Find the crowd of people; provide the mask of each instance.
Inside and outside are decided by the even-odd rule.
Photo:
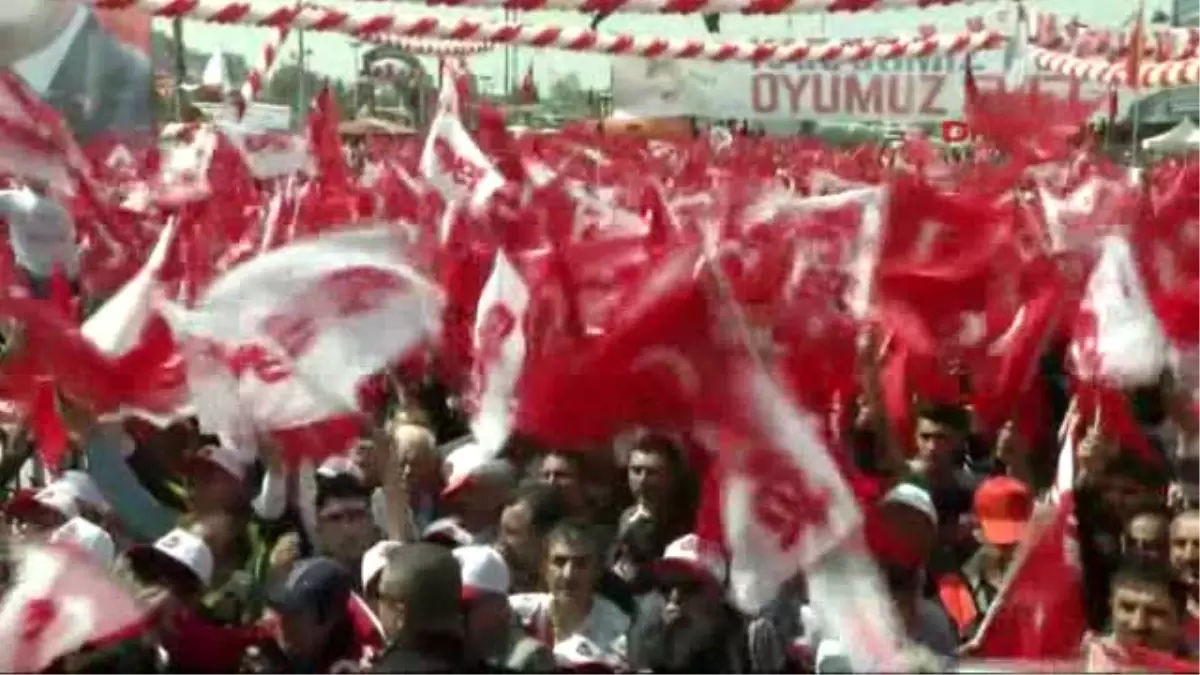
[[[750,617],[724,599],[729,565],[720,550],[692,534],[699,485],[682,448],[668,437],[645,433],[625,440],[611,452],[582,454],[524,447],[502,460],[481,461],[450,396],[434,385],[399,387],[391,404],[351,451],[302,470],[290,471],[275,454],[255,462],[183,423],[159,431],[79,421],[74,468],[52,473],[43,488],[17,490],[18,468],[33,463],[29,434],[14,430],[5,443],[4,464],[10,492],[3,509],[11,540],[41,539],[76,546],[134,586],[153,619],[143,632],[113,644],[91,645],[56,662],[54,672],[723,672],[847,672],[846,646],[820,632],[820,608],[807,603],[804,577],[792,579],[769,607]],[[924,668],[942,669],[970,656],[970,644],[991,604],[1003,595],[1005,575],[1049,486],[1030,466],[1031,459],[1009,432],[988,439],[972,432],[971,411],[948,404],[918,410],[912,459],[890,481],[881,502],[882,523],[915,543],[916,558],[885,565],[887,588],[913,644],[923,647]],[[1078,530],[1086,583],[1087,619],[1096,637],[1195,659],[1199,636],[1200,527],[1193,439],[1180,446],[1173,471],[1105,453],[1103,439],[1088,436],[1075,451],[1092,462],[1075,487]],[[861,458],[873,455],[865,408],[848,431]]]
[[[846,174],[830,189],[812,189],[814,166],[782,166],[792,151],[751,135],[680,145],[668,160],[653,141],[610,141],[613,160],[580,170],[581,140],[522,146],[483,119],[476,148],[464,129],[438,119],[419,163],[408,146],[393,163],[364,151],[348,171],[340,146],[328,151],[328,116],[311,128],[299,174],[317,175],[309,192],[292,193],[294,176],[220,173],[259,150],[223,140],[202,171],[172,173],[173,181],[207,172],[203,195],[140,210],[122,201],[137,256],[153,259],[148,243],[188,218],[203,222],[176,251],[177,297],[194,301],[232,268],[337,230],[313,223],[348,210],[365,220],[413,218],[429,231],[439,274],[482,250],[476,273],[511,256],[527,279],[540,278],[583,306],[582,265],[614,287],[626,275],[648,288],[687,280],[659,296],[621,294],[571,335],[548,315],[524,314],[521,373],[528,381],[561,365],[554,344],[581,345],[607,329],[638,347],[597,349],[592,364],[629,364],[673,344],[696,380],[678,400],[657,380],[617,380],[620,391],[599,391],[605,372],[563,369],[553,387],[505,391],[549,406],[569,391],[581,416],[645,421],[584,447],[564,447],[539,433],[554,414],[508,422],[501,448],[480,433],[479,372],[500,349],[486,343],[486,316],[464,321],[488,294],[449,272],[437,279],[454,305],[440,314],[441,339],[420,343],[464,378],[449,383],[437,367],[411,368],[414,351],[380,349],[388,368],[370,368],[376,395],[356,412],[353,443],[298,452],[266,425],[262,391],[231,402],[259,414],[253,449],[203,425],[210,408],[166,421],[126,413],[135,385],[105,400],[45,349],[48,333],[39,307],[85,316],[107,297],[91,297],[102,242],[94,213],[32,176],[18,176],[0,199],[23,305],[6,304],[0,390],[10,400],[0,457],[5,563],[0,569],[0,664],[32,664],[44,672],[302,673],[471,672],[833,673],[863,671],[863,653],[894,653],[875,669],[913,672],[1149,669],[1195,672],[1200,651],[1200,471],[1193,363],[1160,362],[1155,383],[1110,387],[1104,399],[1068,363],[1078,337],[1063,323],[1031,343],[1033,371],[997,421],[969,361],[949,364],[956,395],[938,398],[917,387],[890,399],[880,379],[916,314],[941,302],[931,277],[999,279],[1006,270],[983,255],[963,256],[964,226],[946,241],[923,246],[924,223],[896,203],[952,221],[1012,211],[955,202],[946,172],[975,170],[965,158],[950,169],[916,141],[886,162],[793,146]],[[816,325],[836,313],[862,338],[856,348],[827,341],[787,381],[795,393],[838,382],[804,402],[821,429],[767,424],[804,415],[741,410],[727,361],[710,370],[705,358],[737,351],[765,359],[746,318],[743,290],[773,309],[779,269],[790,284],[806,272],[773,264],[770,235],[722,222],[698,238],[673,223],[662,189],[689,181],[734,200],[742,178],[777,208],[782,184],[816,199],[873,184],[895,186],[892,221],[914,217],[912,247],[875,253],[893,267],[874,275],[878,295],[913,283],[910,314],[854,315],[849,304],[788,305],[785,309]],[[1097,258],[1109,261],[1111,231],[1099,229],[1027,242],[1013,215],[978,250],[1018,252],[1011,265],[1082,286]],[[725,460],[745,461],[771,442],[779,455],[795,444],[837,470],[794,461],[791,482],[752,494],[751,515],[738,522]],[[830,578],[876,580],[895,623],[895,645],[868,644],[829,603],[869,592]],[[755,561],[754,523],[831,521],[834,507],[855,513],[818,556],[800,525]],[[96,575],[50,601],[33,592],[30,550]],[[805,238],[859,232],[859,211],[816,222],[764,218]],[[632,252],[624,259],[519,256],[608,238]],[[547,191],[538,173],[552,163],[619,187]],[[695,241],[711,238],[749,242],[739,266],[705,262]],[[137,621],[101,631],[119,608],[88,597],[108,583],[136,607]],[[564,199],[597,221],[567,233],[519,214],[564,215]],[[955,188],[988,200],[1033,193],[1013,172],[991,193],[971,178]],[[1181,178],[1170,198],[1195,208],[1197,166],[1192,158],[1168,173]],[[931,245],[986,272],[928,271]],[[479,197],[483,167],[499,176],[488,210],[458,208]],[[818,330],[799,320],[770,337],[804,347]],[[829,574],[830,559],[869,561],[862,576]],[[705,324],[717,303],[737,350]],[[429,210],[425,198],[455,180],[462,193]],[[739,601],[748,585],[770,589],[769,601],[753,607]],[[671,276],[681,260],[717,279],[698,293],[697,272]],[[730,439],[700,439],[701,421],[719,420]],[[262,224],[286,210],[294,211],[286,236]],[[846,286],[819,281],[805,291],[827,300]],[[318,341],[303,325],[282,331],[304,347]],[[622,325],[623,312],[643,320],[663,297],[661,320]],[[91,199],[133,194],[115,178]],[[350,305],[370,306],[377,288],[356,287]],[[365,344],[332,330],[320,337],[331,345]],[[267,363],[261,379],[283,379],[287,364]],[[651,180],[627,182],[633,156]],[[240,256],[200,247],[209,234]],[[1125,179],[1104,174],[1105,183],[1135,195]],[[992,151],[980,172],[1007,170]],[[159,173],[137,187],[166,192]],[[821,475],[826,492],[797,494]],[[467,350],[450,337],[470,323]],[[962,289],[983,302],[1001,290]],[[350,348],[326,351],[358,367]],[[647,227],[622,230],[618,212]],[[403,312],[389,327],[411,334]],[[741,468],[768,482],[773,469]],[[843,484],[851,505],[833,505]],[[235,381],[250,366],[227,364]],[[1018,348],[989,333],[1000,351]],[[193,407],[220,407],[196,394]],[[1154,291],[1175,293],[1187,280]],[[681,400],[695,410],[666,410]]]

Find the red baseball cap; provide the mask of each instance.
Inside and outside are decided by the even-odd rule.
[[[1015,544],[1021,541],[1033,513],[1034,503],[1032,492],[1025,483],[1007,476],[995,476],[987,479],[980,484],[974,496],[974,514],[984,541],[989,544],[1002,546]]]

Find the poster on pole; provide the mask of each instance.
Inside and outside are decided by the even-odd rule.
[[[61,113],[81,143],[106,134],[120,136],[150,130],[153,125],[152,87],[153,83],[150,56],[150,15],[136,9],[98,11],[78,0],[3,0],[0,6],[0,63],[19,75],[34,92]]]

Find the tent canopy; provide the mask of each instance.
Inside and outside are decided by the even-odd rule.
[[[1142,148],[1146,150],[1169,153],[1188,152],[1200,150],[1200,131],[1190,119],[1185,117],[1178,125],[1160,135],[1146,139],[1142,143]]]

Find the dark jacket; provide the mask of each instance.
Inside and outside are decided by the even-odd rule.
[[[74,39],[61,65],[51,81],[49,89],[44,95],[44,100],[61,113],[67,124],[83,143],[104,132],[124,134],[151,130],[153,123],[151,66],[147,56],[122,43],[102,26],[94,15],[90,15]]]
[[[409,640],[398,641],[389,646],[380,657],[376,664],[373,672],[378,673],[501,673],[507,671],[470,659],[464,644],[459,638],[444,636],[425,636]]]
[[[1075,489],[1074,498],[1078,540],[1083,573],[1085,605],[1089,626],[1092,630],[1100,632],[1108,630],[1110,582],[1121,560],[1119,533],[1122,527],[1107,509],[1103,496],[1094,486],[1082,485]]]
[[[746,639],[745,622],[732,610],[726,610],[714,639],[685,646],[676,643],[673,649],[670,643],[675,642],[667,636],[671,631],[662,622],[659,602],[656,598],[648,601],[639,612],[629,632],[628,661],[631,669],[637,672],[670,673],[747,673],[752,671]]]

